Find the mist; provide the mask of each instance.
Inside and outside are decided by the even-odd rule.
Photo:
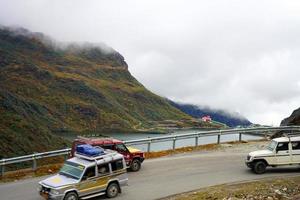
[[[143,1],[63,0],[0,0],[0,24],[7,26],[20,26],[35,32],[44,33],[58,41],[70,42],[106,44],[122,54],[129,66],[130,72],[143,84],[153,92],[176,101],[195,104],[217,109],[228,110],[233,113],[237,112],[248,118],[251,122],[272,125],[277,125],[295,109],[300,107],[300,79],[298,78],[300,61],[300,2],[294,1],[262,0],[245,1],[229,0],[202,1],[164,0]]]

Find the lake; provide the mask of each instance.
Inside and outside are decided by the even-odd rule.
[[[166,134],[154,133],[116,133],[104,134],[104,135],[118,139],[123,141],[130,140],[149,138],[159,137],[160,136],[173,135],[191,133],[199,133],[205,131],[203,130],[178,130],[171,133]],[[173,141],[167,141],[163,142],[151,143],[151,151],[156,151],[172,149],[173,145]],[[190,146],[194,146],[195,144],[195,138],[190,138],[186,139],[178,140],[176,142],[176,148]],[[217,141],[217,136],[207,136],[203,137],[199,137],[198,141],[198,145],[209,144],[218,142]],[[239,139],[239,134],[231,134],[229,135],[222,135],[221,138],[221,142],[238,141]],[[259,136],[246,135],[242,135],[242,140],[257,140],[263,138]],[[147,144],[143,144],[145,145],[132,145],[132,146],[142,150],[143,151],[147,151]]]

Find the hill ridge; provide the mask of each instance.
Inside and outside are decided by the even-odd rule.
[[[74,45],[65,49],[59,49],[46,45],[40,38],[49,38],[40,33],[33,34],[25,29],[19,29],[18,33],[6,28],[0,27],[0,140],[1,144],[0,151],[3,157],[27,154],[36,151],[42,151],[62,148],[69,143],[61,136],[65,134],[84,134],[88,132],[129,132],[151,130],[161,121],[168,120],[173,120],[176,126],[186,126],[192,118],[172,106],[163,98],[149,91],[131,75],[124,57],[119,53],[111,48],[109,53],[90,44],[86,49],[79,48],[74,51]]]

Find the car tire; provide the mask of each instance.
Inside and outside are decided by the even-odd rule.
[[[131,164],[130,167],[131,171],[135,172],[140,170],[141,166],[141,162],[137,159],[134,159]]]
[[[109,185],[106,190],[106,196],[109,198],[113,198],[117,196],[119,192],[119,185],[116,183],[113,183],[109,184]]]
[[[78,195],[74,192],[70,192],[66,194],[64,198],[64,200],[78,200]]]
[[[261,174],[265,173],[267,165],[264,161],[258,161],[254,164],[253,171],[257,174]]]

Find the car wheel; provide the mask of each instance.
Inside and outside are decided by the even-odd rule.
[[[253,171],[257,174],[261,174],[265,173],[266,169],[267,166],[265,162],[261,161],[259,161],[255,163],[254,166]]]
[[[111,183],[107,188],[106,192],[106,196],[109,198],[113,198],[117,196],[119,192],[119,188],[118,184],[114,183]]]
[[[135,172],[140,170],[141,166],[141,162],[137,159],[134,159],[131,164],[130,169]]]
[[[64,200],[78,200],[78,195],[74,192],[69,192],[69,194],[68,192],[64,198]]]

